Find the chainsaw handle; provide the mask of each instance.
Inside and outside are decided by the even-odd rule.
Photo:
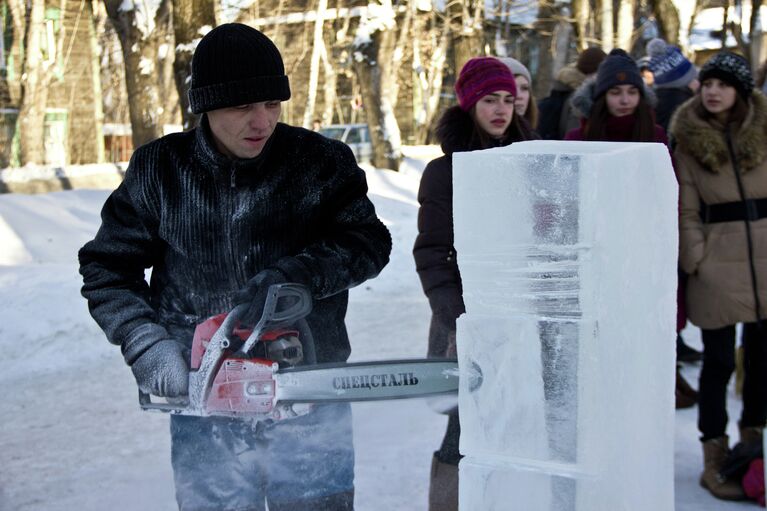
[[[312,298],[308,288],[300,284],[289,283],[271,285],[268,290],[263,312],[261,317],[238,352],[246,355],[261,337],[264,332],[297,322],[308,315],[312,309]],[[282,309],[277,309],[281,299],[296,298],[295,303]],[[246,310],[240,310],[240,305],[229,314],[238,317]]]

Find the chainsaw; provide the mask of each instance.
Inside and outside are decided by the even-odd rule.
[[[456,393],[458,388],[458,367],[456,359],[417,359],[368,362],[317,364],[313,337],[305,319],[312,309],[311,295],[306,287],[296,284],[276,284],[269,288],[262,316],[252,329],[244,328],[239,320],[247,310],[248,304],[237,305],[231,312],[209,318],[196,327],[192,343],[188,398],[154,402],[149,394],[139,391],[139,403],[143,410],[167,412],[180,415],[246,417],[262,420],[280,420],[307,414],[318,403],[367,401],[438,396]]]

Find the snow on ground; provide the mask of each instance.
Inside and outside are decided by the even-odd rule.
[[[85,301],[79,295],[80,280],[76,259],[77,249],[93,236],[98,226],[100,209],[109,192],[96,190],[78,190],[37,195],[0,195],[0,385],[4,390],[0,406],[0,511],[175,510],[169,455],[168,417],[139,411],[135,384],[116,347],[108,344],[88,313]],[[425,354],[429,315],[428,305],[422,294],[411,255],[416,226],[418,178],[426,160],[440,153],[433,146],[410,150],[402,173],[366,168],[371,194],[380,216],[390,229],[395,243],[390,263],[380,276],[352,291],[347,321],[355,360],[419,357]],[[356,510],[426,510],[431,452],[439,446],[446,418],[431,411],[422,400],[353,404],[356,454]],[[676,413],[676,509],[680,511],[752,509],[754,504],[717,502],[698,486],[697,480],[702,462],[693,408]],[[689,327],[683,334],[690,343],[699,346],[698,330]],[[730,393],[730,416],[737,419],[740,402]],[[699,366],[686,366],[685,375],[695,382]],[[734,420],[729,434],[736,439]]]

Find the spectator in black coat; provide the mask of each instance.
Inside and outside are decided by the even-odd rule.
[[[576,113],[571,109],[571,97],[574,91],[580,87],[587,78],[593,76],[606,56],[604,51],[596,47],[592,47],[585,50],[580,54],[576,63],[565,66],[558,72],[549,96],[540,100],[538,104],[538,123],[536,129],[542,139],[557,140],[562,140],[569,131],[579,126],[580,121]]]
[[[349,289],[378,274],[388,261],[392,239],[368,200],[365,176],[346,145],[310,131],[278,123],[282,102],[291,96],[279,50],[264,34],[243,24],[225,24],[212,30],[199,42],[193,57],[189,98],[192,112],[202,114],[200,126],[188,132],[169,135],[136,149],[123,182],[104,204],[101,226],[95,238],[79,250],[80,268],[90,311],[111,342],[120,346],[141,390],[158,396],[179,397],[188,394],[189,354],[194,326],[208,317],[231,310],[238,303],[250,303],[249,323],[262,315],[264,292],[271,284],[294,282],[308,286],[315,303],[307,320],[316,344],[318,362],[343,362],[351,352],[344,322]],[[322,405],[312,413],[283,422],[271,423],[224,417],[171,416],[171,455],[178,505],[183,510],[215,509],[220,510],[264,509],[266,501],[272,511],[293,509],[352,510],[354,496],[351,421],[349,405]],[[149,285],[143,276],[147,268],[153,269]]]
[[[461,279],[454,245],[452,191],[452,153],[509,145],[514,142],[536,138],[524,119],[515,113],[516,82],[509,68],[498,59],[491,57],[481,57],[469,60],[461,71],[455,87],[459,105],[448,109],[439,120],[436,133],[445,154],[429,163],[423,173],[419,191],[418,235],[413,250],[417,271],[432,311],[428,351],[430,357],[456,357],[456,318],[465,311],[463,300]],[[429,499],[429,511],[458,511],[458,463],[460,459],[458,444],[460,429],[457,410],[449,414],[447,430],[440,449],[433,455]]]

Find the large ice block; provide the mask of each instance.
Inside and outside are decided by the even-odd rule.
[[[539,141],[519,143],[507,147],[454,155],[454,216],[455,240],[467,313],[459,318],[457,339],[461,379],[459,403],[461,425],[460,504],[461,511],[635,511],[673,509],[674,398],[677,261],[677,185],[667,148],[660,144]]]

